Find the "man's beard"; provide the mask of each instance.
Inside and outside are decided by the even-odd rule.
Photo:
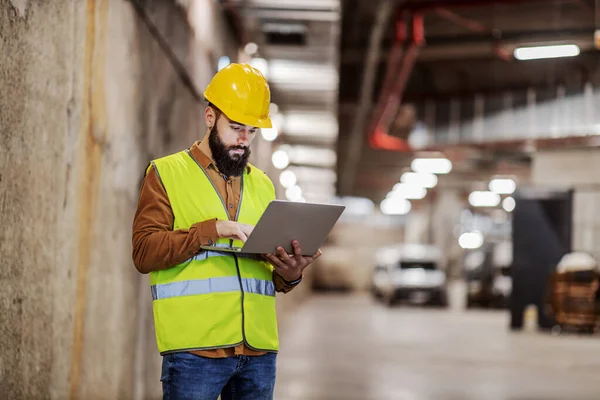
[[[215,124],[209,135],[209,146],[211,150],[213,158],[219,171],[226,176],[241,176],[248,162],[251,152],[248,147],[238,145],[236,146],[225,146],[219,137],[217,128]],[[242,154],[230,154],[230,150],[240,149],[245,152]]]

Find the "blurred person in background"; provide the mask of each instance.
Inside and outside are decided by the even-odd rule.
[[[207,131],[203,141],[194,143],[189,149],[152,161],[146,171],[133,224],[133,261],[139,272],[150,275],[156,336],[163,363],[161,379],[164,399],[198,399],[215,400],[220,394],[223,399],[269,399],[273,397],[276,373],[276,358],[279,344],[275,308],[275,292],[288,293],[302,280],[302,271],[320,255],[320,251],[312,257],[302,257],[299,243],[293,242],[294,255],[288,255],[283,248],[278,248],[278,254],[259,256],[204,250],[199,247],[235,245],[245,242],[267,206],[275,197],[274,186],[266,174],[249,163],[250,146],[260,129],[272,127],[269,115],[270,89],[262,73],[247,64],[231,64],[214,75],[204,94],[208,104],[204,112]]]

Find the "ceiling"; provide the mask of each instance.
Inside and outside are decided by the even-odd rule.
[[[223,2],[237,15],[244,42],[256,42],[259,50],[255,56],[267,59],[272,96],[284,118],[275,146],[293,146],[306,151],[292,161],[292,166],[302,178],[304,186],[334,194],[366,197],[376,202],[382,200],[415,156],[411,151],[392,151],[372,148],[368,141],[377,104],[384,88],[390,88],[391,84],[384,85],[388,64],[394,52],[399,18],[405,22],[407,36],[402,48],[405,61],[411,51],[415,55],[414,62],[404,70],[407,79],[401,94],[401,103],[413,108],[403,107],[386,128],[390,136],[407,138],[400,116],[406,114],[410,130],[419,122],[435,137],[437,131],[457,121],[471,121],[478,115],[490,115],[506,103],[506,94],[510,92],[510,105],[515,109],[527,103],[533,93],[537,102],[582,91],[586,82],[593,82],[595,88],[600,87],[600,61],[593,40],[594,29],[598,24],[597,0],[424,0],[418,1],[366,0],[236,0]],[[443,185],[459,185],[485,179],[495,171],[525,175],[529,163],[528,149],[519,141],[502,146],[495,145],[475,146],[456,143],[452,146],[436,146],[456,163],[452,174],[439,182]],[[582,51],[578,57],[523,62],[515,60],[512,54],[515,47],[542,43],[576,43]],[[322,149],[335,150],[334,166],[311,166],[310,157]],[[409,50],[414,25],[418,37],[421,27],[425,41]],[[393,81],[401,72],[401,58],[390,75]],[[422,16],[422,25],[414,20]]]
[[[298,185],[302,188],[303,198],[309,201],[325,200],[335,195],[337,157],[335,150],[338,138],[337,108],[339,81],[339,23],[341,19],[340,0],[242,0],[226,2],[234,10],[243,27],[243,41],[256,43],[258,50],[252,57],[266,60],[267,68],[262,72],[266,74],[271,90],[271,101],[277,105],[279,126],[279,135],[273,143],[274,150],[283,149],[288,154],[290,165],[288,169],[296,175]]]
[[[412,152],[372,149],[367,140],[395,41],[398,15],[403,15],[407,32],[403,55],[407,60],[412,36],[412,15],[422,16],[424,42],[415,48],[416,57],[413,66],[407,68],[407,81],[401,95],[402,104],[414,105],[414,109],[403,109],[406,115],[413,113],[412,122],[427,120],[427,104],[434,105],[433,121],[425,121],[434,136],[437,128],[452,124],[452,102],[461,103],[454,117],[464,122],[473,119],[477,95],[486,100],[481,115],[490,115],[502,106],[502,96],[510,91],[513,109],[527,103],[527,90],[534,90],[539,102],[556,96],[558,86],[567,93],[583,91],[585,82],[594,82],[596,88],[600,86],[600,60],[594,45],[594,0],[494,1],[397,1],[384,24],[377,18],[386,1],[345,0],[342,7],[340,66],[338,164],[338,176],[350,175],[344,185],[344,178],[338,180],[338,190],[345,195],[367,196],[375,201],[382,200],[415,156]],[[479,148],[459,145],[445,146],[444,150],[455,158],[457,172],[446,178],[447,182],[469,182],[484,179],[496,171],[522,171],[529,164],[527,154],[518,143],[512,146]],[[546,60],[516,61],[512,53],[517,46],[574,43],[580,46],[581,53],[578,57]],[[374,41],[380,52],[372,64],[375,72],[372,88],[367,85],[367,96],[361,99],[369,57],[373,31],[378,24],[383,25],[381,41]],[[352,139],[359,143],[357,156],[352,157],[351,145]],[[361,129],[359,114],[360,109],[366,109],[366,116]],[[388,125],[388,133],[392,136],[403,135]],[[395,74],[400,74],[398,65]]]

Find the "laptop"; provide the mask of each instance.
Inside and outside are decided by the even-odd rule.
[[[279,246],[283,247],[288,254],[293,254],[292,240],[298,240],[304,256],[312,256],[318,251],[345,209],[344,205],[322,204],[273,200],[268,206],[245,243],[242,247],[225,246],[219,245],[201,246],[201,249],[223,252],[236,252],[250,254],[274,254]]]

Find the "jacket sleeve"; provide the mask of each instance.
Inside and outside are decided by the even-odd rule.
[[[152,166],[144,178],[140,192],[137,209],[133,222],[132,245],[132,256],[134,264],[139,272],[146,273],[170,268],[181,263],[190,258],[200,250],[200,246],[212,244],[219,238],[216,229],[216,219],[199,222],[193,225],[188,229],[173,230],[174,216],[167,194],[155,170]]]

